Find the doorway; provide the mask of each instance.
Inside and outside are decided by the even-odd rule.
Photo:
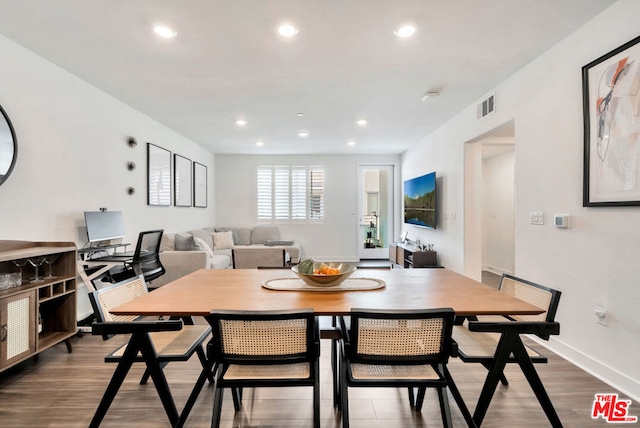
[[[464,274],[481,282],[484,273],[500,274],[505,273],[515,274],[515,130],[514,123],[510,122],[484,135],[465,144],[465,186],[464,195],[465,199]]]
[[[389,259],[389,245],[393,222],[393,195],[394,165],[359,165],[357,173],[357,215],[358,219],[357,244],[357,255],[360,260],[367,259]]]

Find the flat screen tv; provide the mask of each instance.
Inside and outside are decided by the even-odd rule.
[[[121,211],[90,211],[84,213],[87,231],[88,242],[93,243],[126,237],[125,236],[123,216]]]
[[[436,175],[434,171],[428,174],[404,181],[403,195],[404,197],[404,223],[429,228],[436,229]]]

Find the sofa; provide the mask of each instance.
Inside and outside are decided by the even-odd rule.
[[[277,226],[260,225],[252,228],[242,227],[210,227],[179,233],[163,233],[160,249],[160,259],[166,270],[165,274],[153,281],[150,287],[156,288],[200,269],[216,269],[278,267],[293,265],[299,263],[301,255],[301,246],[291,239],[281,239],[279,230]]]

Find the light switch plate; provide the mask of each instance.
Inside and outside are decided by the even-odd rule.
[[[530,212],[529,215],[529,220],[530,224],[541,225],[545,224],[544,223],[544,213],[542,212]]]

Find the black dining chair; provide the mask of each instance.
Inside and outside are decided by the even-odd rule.
[[[453,350],[451,335],[454,319],[454,311],[448,308],[425,310],[395,310],[351,309],[349,326],[343,317],[338,318],[342,333],[341,346],[341,357],[339,361],[340,378],[340,393],[343,428],[349,428],[349,387],[382,387],[407,388],[410,392],[410,401],[417,412],[421,411],[426,388],[437,388],[444,427],[451,427],[452,423],[447,393],[450,391],[469,426],[475,426],[472,418],[447,367],[448,362]],[[417,388],[419,392],[414,404],[412,392]]]
[[[314,427],[318,428],[320,424],[319,336],[318,321],[311,309],[284,311],[212,311],[207,318],[212,327],[213,338],[208,349],[210,359],[215,363],[215,390],[212,421],[212,427],[219,427],[224,389],[229,388],[237,391],[234,395],[234,404],[237,410],[241,407],[242,387],[280,387],[311,386],[313,390],[313,413]]]
[[[179,417],[163,371],[165,365],[173,361],[187,361],[196,352],[205,370],[209,366],[202,346],[212,330],[208,325],[186,325],[180,320],[165,321],[154,319],[150,320],[134,316],[110,314],[110,310],[149,292],[141,275],[97,290],[88,294],[97,320],[92,326],[92,334],[101,335],[106,340],[117,334],[131,334],[128,343],[119,347],[104,358],[106,363],[118,363],[116,369],[91,422],[90,427],[99,426],[134,362],[142,362],[146,363],[146,370],[140,383],[144,384],[149,376],[151,376],[171,424],[175,424]],[[206,377],[213,383],[213,376],[210,371]]]
[[[561,426],[559,418],[532,363],[547,363],[547,357],[530,347],[523,344],[520,334],[533,334],[544,340],[549,340],[550,336],[559,334],[559,324],[554,321],[562,292],[507,274],[503,274],[500,285],[500,291],[538,307],[544,312],[537,315],[514,315],[507,317],[479,316],[470,318],[468,323],[458,321],[453,330],[452,336],[457,345],[459,358],[466,363],[478,363],[490,370],[473,416],[478,425],[483,420],[498,382],[509,385],[503,371],[507,363],[518,363],[553,426]]]

